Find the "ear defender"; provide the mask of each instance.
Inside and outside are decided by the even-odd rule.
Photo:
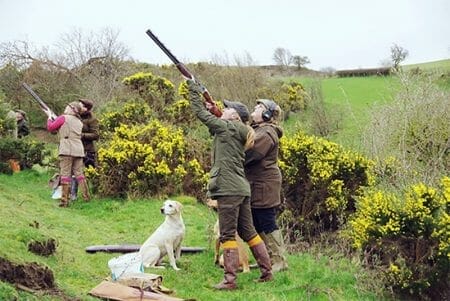
[[[268,109],[263,112],[262,113],[262,117],[263,121],[267,122],[270,121],[273,116],[273,111],[269,109]]]
[[[264,122],[268,122],[272,119],[277,106],[276,103],[270,100],[265,99],[261,99],[260,102],[261,103],[267,108],[266,110],[262,112],[262,118]]]

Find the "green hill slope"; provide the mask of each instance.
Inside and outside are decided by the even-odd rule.
[[[79,200],[68,208],[59,208],[56,201],[51,199],[47,183],[50,175],[29,171],[23,171],[12,176],[0,175],[0,257],[17,264],[25,264],[33,262],[50,268],[54,275],[57,287],[69,298],[80,300],[98,300],[88,295],[89,291],[110,274],[107,264],[108,260],[118,255],[103,253],[89,254],[84,251],[87,246],[102,244],[142,243],[164,219],[159,210],[163,200],[142,200],[134,201],[103,199],[85,203]],[[186,226],[186,238],[183,245],[205,247],[206,252],[182,255],[179,264],[181,271],[177,272],[170,268],[162,270],[147,269],[146,272],[161,274],[164,278],[163,285],[176,291],[176,296],[201,300],[328,300],[382,300],[382,290],[359,266],[356,261],[350,261],[337,254],[331,256],[316,254],[293,253],[288,257],[290,270],[277,274],[274,282],[262,284],[252,282],[259,274],[256,269],[247,274],[240,274],[238,278],[240,289],[234,292],[217,292],[210,288],[222,278],[222,270],[213,265],[213,251],[211,247],[212,227],[216,220],[215,214],[203,205],[188,197],[178,197],[184,206],[183,216]],[[0,299],[4,300],[14,295],[20,300],[63,300],[61,296],[34,295],[20,291],[20,296],[10,283],[0,281]],[[28,251],[27,246],[30,241],[35,240],[42,241],[52,238],[57,241],[56,253],[47,257],[36,255]]]

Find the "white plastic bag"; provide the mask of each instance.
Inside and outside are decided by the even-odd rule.
[[[108,267],[110,268],[112,275],[112,279],[115,281],[127,274],[142,273],[144,272],[144,268],[142,262],[142,258],[139,252],[134,252],[115,257],[108,261]]]
[[[62,193],[62,186],[60,185],[58,186],[53,190],[52,195],[52,199],[61,199]]]

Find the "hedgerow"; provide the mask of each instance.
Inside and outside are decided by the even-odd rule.
[[[439,190],[421,183],[411,186],[403,192],[403,196],[399,196],[379,190],[370,190],[358,199],[356,212],[351,218],[343,235],[349,238],[355,247],[363,253],[366,264],[373,266],[381,266],[384,272],[386,285],[399,292],[417,295],[424,298],[436,297],[449,289],[448,282],[450,255],[450,177],[443,177]]]

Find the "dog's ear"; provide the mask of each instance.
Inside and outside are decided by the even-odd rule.
[[[183,206],[180,202],[176,201],[176,203],[175,201],[177,209],[180,213],[182,211],[183,207]]]

